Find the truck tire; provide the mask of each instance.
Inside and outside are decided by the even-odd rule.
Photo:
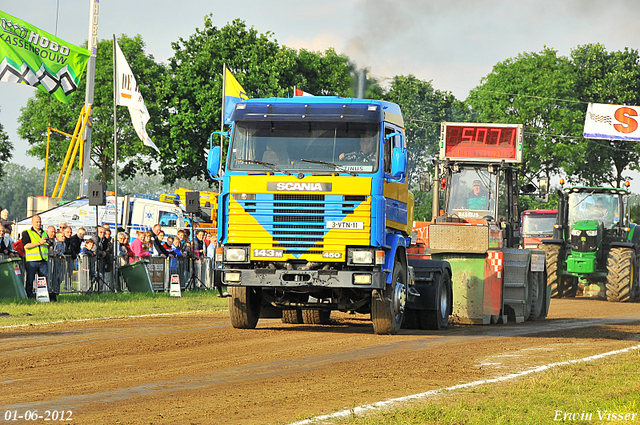
[[[394,265],[392,279],[390,284],[386,286],[385,290],[379,291],[379,297],[373,296],[371,302],[371,317],[375,334],[396,334],[402,325],[406,300],[407,288],[407,275],[404,266],[397,260]]]
[[[448,327],[450,313],[452,309],[452,302],[451,281],[448,273],[446,272],[439,276],[436,300],[436,310],[423,310],[419,311],[421,329],[434,330],[444,330]]]
[[[420,321],[419,316],[419,310],[409,308],[405,308],[404,314],[404,318],[402,328],[407,329],[421,329]]]
[[[607,259],[607,270],[606,293],[607,300],[611,302],[630,302],[632,282],[636,279],[635,275],[637,275],[635,256],[634,250],[630,248],[621,248],[615,247],[610,250]]]
[[[254,329],[259,319],[262,301],[262,298],[258,289],[250,287],[229,287],[228,291],[230,295],[228,307],[232,326],[239,329]]]
[[[281,319],[282,323],[291,324],[304,324],[303,318],[303,314],[301,309],[288,309],[282,311],[282,317]]]
[[[547,311],[546,306],[547,284],[546,279],[547,275],[546,272],[530,272],[530,289],[532,292],[532,307],[530,317],[529,315],[529,320],[534,320],[545,319]]]
[[[303,309],[302,312],[303,323],[311,325],[327,325],[331,324],[331,317],[330,319],[331,311],[329,310],[321,310]]]
[[[559,256],[561,248],[559,245],[543,244],[538,247],[546,252],[547,284],[551,289],[551,298],[562,298],[564,293],[562,282],[558,274]]]

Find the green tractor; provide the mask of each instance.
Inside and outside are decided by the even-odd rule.
[[[640,229],[636,230],[636,224],[629,222],[628,189],[593,187],[564,187],[558,192],[559,196],[557,221],[552,239],[543,240],[541,247],[546,251],[548,276],[548,284],[551,288],[551,296],[555,298],[575,297],[582,289],[582,296],[600,297],[612,302],[629,302],[640,298],[638,269],[640,264]],[[579,287],[580,278],[584,283],[583,289]]]

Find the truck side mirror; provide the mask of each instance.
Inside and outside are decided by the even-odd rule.
[[[399,179],[406,175],[407,161],[407,154],[405,148],[393,148],[392,154],[391,173],[393,177]]]
[[[221,150],[219,146],[215,146],[210,148],[207,159],[207,170],[211,178],[214,179],[218,178],[220,173],[221,157]]]

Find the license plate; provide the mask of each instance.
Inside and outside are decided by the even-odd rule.
[[[326,221],[326,229],[336,229],[357,230],[364,230],[364,222],[346,221]]]

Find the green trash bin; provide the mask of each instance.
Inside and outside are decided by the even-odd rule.
[[[119,269],[128,288],[129,292],[153,292],[153,288],[151,282],[147,269],[145,265],[146,261],[141,260],[120,267]]]
[[[0,298],[18,298],[23,299],[27,298],[24,286],[24,280],[19,266],[22,259],[20,258],[10,258],[5,260],[0,261]]]

